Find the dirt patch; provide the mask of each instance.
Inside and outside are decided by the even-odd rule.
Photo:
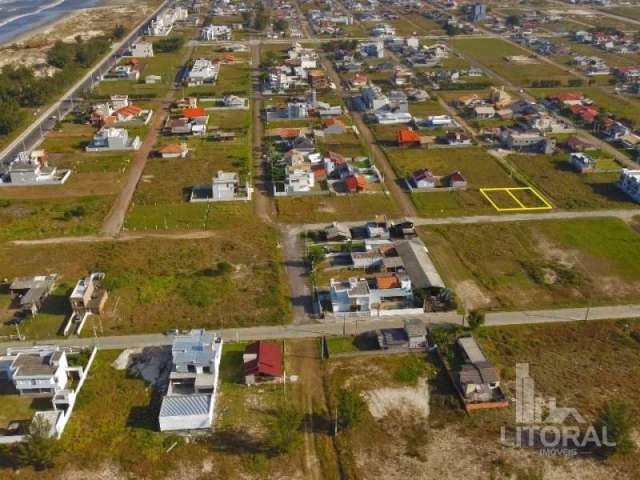
[[[545,259],[552,262],[556,262],[563,266],[563,267],[570,268],[574,267],[578,261],[578,252],[566,249],[559,248],[554,244],[544,235],[537,232],[532,235],[538,249]]]
[[[408,387],[400,388],[384,388],[367,391],[363,395],[367,402],[369,410],[374,418],[381,419],[393,411],[409,414],[414,413],[427,418],[429,415],[429,390],[427,381],[424,379],[420,379],[417,386],[413,388]]]
[[[89,479],[94,480],[119,480],[128,476],[123,472],[119,466],[109,463],[105,463],[96,470],[71,470],[71,469],[64,471],[61,477],[67,480],[85,480]]]
[[[468,279],[456,284],[455,289],[457,295],[461,300],[467,310],[485,307],[491,304],[492,300],[490,296],[482,290],[474,280]]]
[[[336,209],[333,207],[325,203],[320,203],[317,209],[319,211],[317,212],[331,213],[335,213]]]

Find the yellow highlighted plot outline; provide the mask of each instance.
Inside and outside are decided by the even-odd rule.
[[[519,212],[534,211],[549,210],[553,208],[549,202],[538,192],[533,187],[504,187],[500,188],[480,188],[480,192],[495,209],[497,212]],[[505,208],[498,206],[491,197],[491,192],[505,192],[520,206],[516,207],[509,207]],[[527,191],[531,193],[540,200],[543,205],[541,206],[527,206],[519,199],[514,195],[513,191]]]

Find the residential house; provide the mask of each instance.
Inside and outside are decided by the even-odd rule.
[[[226,25],[209,25],[202,28],[201,33],[201,39],[207,41],[227,40],[231,40],[232,31],[230,27]]]
[[[223,344],[222,338],[213,333],[208,333],[204,330],[191,330],[187,335],[177,335],[174,339],[172,347],[172,361],[167,392],[162,400],[159,416],[159,426],[161,431],[210,429],[212,424],[218,387],[219,370]]]
[[[308,79],[310,87],[317,90],[323,90],[329,88],[329,81],[326,74],[323,70],[316,69],[312,69],[308,71]]]
[[[154,57],[153,45],[148,42],[144,42],[140,41],[135,43],[131,45],[129,53],[130,57],[143,58]]]
[[[391,349],[403,349],[418,350],[425,349],[427,345],[426,333],[426,329],[422,320],[418,319],[406,319],[402,328],[390,328],[377,330],[376,334],[379,348],[384,350]]]
[[[617,182],[617,186],[628,195],[631,199],[637,203],[640,203],[640,170],[623,169]]]
[[[351,241],[352,237],[350,229],[346,226],[339,223],[335,222],[330,225],[323,230],[325,241]]]
[[[60,169],[48,166],[48,156],[45,150],[34,150],[30,152],[19,152],[15,159],[6,166],[0,166],[0,186],[27,186],[50,185],[59,185],[64,184],[71,174],[71,170],[65,169]]]
[[[384,58],[384,42],[381,40],[376,40],[378,41],[364,42],[360,43],[359,50],[362,56],[366,57],[377,58],[379,59]]]
[[[408,128],[398,129],[396,136],[397,145],[400,147],[406,147],[421,146],[421,137],[417,132],[412,129]]]
[[[104,127],[97,132],[90,143],[85,149],[88,152],[120,151],[127,150],[138,150],[141,146],[141,139],[137,136],[132,139],[129,136],[127,130],[122,128]]]
[[[330,280],[330,296],[333,313],[359,312],[368,313],[375,309],[384,309],[388,303],[398,307],[398,303],[406,307],[413,299],[413,291],[409,277],[401,273],[388,274],[367,279],[351,278],[345,281]]]
[[[464,397],[465,401],[476,402],[488,402],[502,397],[502,393],[500,390],[500,381],[497,370],[486,358],[475,340],[472,336],[463,336],[456,339],[456,344],[460,350],[465,362],[462,366],[458,374],[458,378],[459,386]]]
[[[340,135],[346,133],[346,127],[344,123],[340,119],[334,118],[327,118],[323,123],[323,132],[325,135],[336,134]]]
[[[466,188],[467,184],[466,180],[460,171],[456,171],[451,174],[447,177],[447,182],[450,188]]]
[[[8,288],[11,295],[11,307],[32,315],[36,315],[47,298],[55,288],[58,278],[58,274],[51,274],[47,275],[40,275],[32,277],[16,277]]]
[[[219,64],[215,64],[207,59],[199,58],[194,61],[183,82],[188,86],[195,86],[210,83],[215,83],[219,73]]]
[[[77,317],[81,318],[88,314],[100,315],[103,311],[108,298],[108,294],[105,288],[100,288],[100,282],[104,277],[104,273],[92,273],[86,277],[79,280],[73,290],[69,298],[70,304],[73,312]]]
[[[347,176],[344,180],[344,184],[347,192],[351,193],[355,193],[363,191],[367,188],[367,180],[362,175],[355,174]]]
[[[164,145],[158,149],[158,153],[163,159],[172,158],[185,158],[189,151],[187,144],[183,142],[184,143],[176,144],[178,143]]]
[[[286,175],[284,185],[284,190],[286,194],[306,193],[311,191],[315,184],[315,175],[313,171],[306,169],[291,169],[287,167]]]
[[[252,189],[247,183],[244,187],[240,185],[240,177],[238,173],[234,172],[230,172],[218,171],[217,175],[212,180],[211,185],[194,187],[191,192],[190,202],[212,202],[221,201],[250,200],[251,198]]]
[[[572,167],[581,173],[586,173],[592,171],[595,165],[595,161],[588,155],[581,152],[575,153],[570,153],[569,158],[569,162]]]
[[[20,395],[45,396],[52,396],[66,388],[69,379],[67,373],[68,365],[66,353],[57,346],[48,345],[44,346],[9,349],[6,355],[0,356],[0,380],[11,381]]]
[[[428,189],[435,188],[436,184],[436,179],[431,170],[426,168],[422,168],[413,172],[410,177],[409,181],[415,188]]]
[[[489,105],[479,105],[473,108],[473,115],[476,119],[481,120],[490,119],[495,117],[496,111],[494,107]]]
[[[247,385],[282,382],[284,376],[284,364],[283,351],[281,345],[275,342],[261,341],[257,341],[248,345],[245,349],[243,356],[243,369],[244,383]]]

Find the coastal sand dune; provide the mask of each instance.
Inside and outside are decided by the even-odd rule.
[[[159,0],[120,0],[115,4],[87,9],[80,9],[69,13],[59,20],[32,31],[14,40],[9,44],[0,45],[0,69],[6,65],[21,65],[34,68],[37,75],[48,75],[54,72],[46,64],[46,52],[56,41],[61,40],[69,42],[79,36],[86,39],[101,35],[111,30],[118,24],[122,24],[129,29],[146,17],[159,4]]]

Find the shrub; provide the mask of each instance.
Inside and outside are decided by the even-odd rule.
[[[602,445],[602,452],[605,456],[616,455],[626,455],[634,449],[634,444],[631,436],[633,424],[632,416],[629,408],[627,404],[618,400],[614,400],[604,404],[599,413],[596,422],[597,430],[601,431],[606,428],[608,442],[614,444],[611,446]]]
[[[268,420],[266,425],[268,432],[268,436],[271,448],[277,453],[282,454],[286,453],[291,454],[299,447],[301,438],[300,427],[303,420],[303,413],[297,409],[293,405],[282,404],[274,410],[272,418]]]
[[[485,313],[481,311],[477,310],[472,310],[467,317],[467,321],[470,329],[474,330],[481,326],[485,323]]]
[[[339,390],[338,395],[338,425],[341,430],[345,430],[359,423],[362,419],[365,411],[365,404],[360,395],[352,390],[344,389],[345,388]]]

